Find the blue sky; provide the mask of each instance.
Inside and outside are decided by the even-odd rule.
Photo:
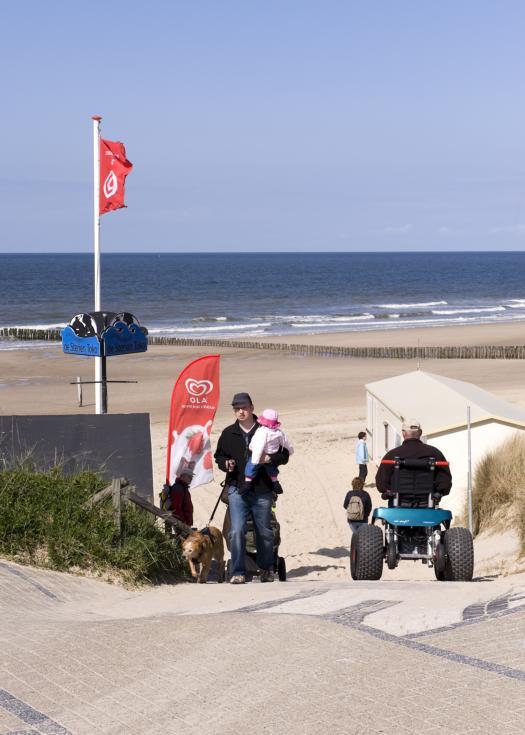
[[[102,251],[399,250],[512,250],[525,246],[525,65],[523,47],[525,5],[521,0],[431,3],[418,0],[374,1],[246,0],[88,3],[19,1],[3,4],[0,36],[3,112],[1,119],[0,216],[2,224],[0,252],[92,250],[91,114],[103,115],[103,137],[124,141],[134,169],[127,182],[127,208],[102,217]]]

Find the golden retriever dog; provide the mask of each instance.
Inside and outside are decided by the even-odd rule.
[[[217,560],[218,570],[218,583],[224,582],[224,550],[223,537],[221,531],[215,527],[209,526],[199,531],[192,531],[182,542],[182,555],[188,562],[192,576],[197,579],[198,583],[206,583],[208,575],[210,570],[212,559]]]

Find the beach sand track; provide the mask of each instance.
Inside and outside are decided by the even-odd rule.
[[[231,395],[240,390],[251,392],[258,410],[271,406],[279,410],[284,428],[291,437],[296,450],[288,465],[282,468],[281,479],[285,491],[278,501],[277,512],[282,528],[281,553],[287,557],[287,566],[292,578],[343,579],[348,573],[348,558],[343,551],[349,548],[350,536],[342,503],[357,468],[354,462],[354,449],[357,432],[365,426],[365,383],[414,370],[415,361],[393,360],[307,358],[291,355],[227,349],[222,352],[221,402],[212,434],[212,443],[215,447],[220,431],[234,419],[229,404]],[[4,415],[40,413],[92,413],[94,409],[90,386],[85,389],[86,406],[80,409],[76,406],[76,388],[68,383],[78,374],[91,376],[92,361],[61,354],[58,344],[47,349],[0,352],[3,386],[0,390],[0,409]],[[111,412],[149,412],[151,417],[155,491],[157,496],[164,481],[169,399],[175,379],[184,365],[201,354],[190,348],[153,347],[144,355],[127,356],[109,361],[108,378],[139,381],[138,385],[110,385],[109,408]],[[520,361],[443,360],[425,362],[424,369],[463,380],[470,380],[501,397],[524,407],[523,367]],[[194,489],[195,523],[200,526],[207,522],[219,493],[223,474],[216,471],[216,479],[210,485]],[[392,573],[385,569],[384,578],[430,578],[434,573],[422,564],[404,563]],[[215,521],[221,526],[225,507],[220,504]],[[372,491],[374,506],[380,503],[379,496]],[[369,479],[373,479],[375,469],[371,467]],[[492,542],[495,549],[499,543],[496,537]]]

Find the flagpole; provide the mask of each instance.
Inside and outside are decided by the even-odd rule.
[[[93,126],[93,178],[94,184],[93,195],[94,217],[94,305],[95,311],[101,311],[101,292],[100,269],[100,214],[99,207],[100,185],[100,123],[102,116],[92,116]],[[96,414],[104,413],[103,400],[103,386],[102,382],[103,378],[103,357],[95,357],[95,394]]]

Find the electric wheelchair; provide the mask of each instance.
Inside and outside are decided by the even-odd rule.
[[[451,527],[452,513],[438,507],[440,496],[434,489],[434,477],[437,467],[448,466],[448,462],[439,462],[435,458],[407,459],[397,457],[391,460],[383,460],[382,464],[393,464],[393,469],[390,492],[381,496],[389,500],[388,507],[377,508],[373,511],[371,524],[363,524],[352,536],[350,559],[351,576],[355,580],[380,580],[385,562],[389,569],[395,569],[402,560],[420,561],[433,569],[438,581],[471,581],[473,576],[474,556],[472,534],[464,527]]]

